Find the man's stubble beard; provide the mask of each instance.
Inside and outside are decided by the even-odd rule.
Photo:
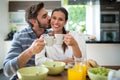
[[[39,28],[43,28],[45,30],[50,28],[50,20],[48,24],[48,25],[41,24],[39,20],[37,18],[38,26]]]

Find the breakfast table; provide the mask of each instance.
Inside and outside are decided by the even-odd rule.
[[[46,80],[68,80],[67,75],[67,70],[63,70],[65,71],[61,73],[62,74],[51,76],[52,75],[48,75]],[[88,75],[86,80],[90,80],[88,77]]]
[[[67,69],[65,69],[61,74],[57,75],[48,75],[46,79],[47,80],[68,80],[67,75]],[[104,67],[116,70],[120,69],[120,66],[102,66]],[[88,76],[86,76],[86,80],[90,80]],[[19,80],[18,78],[17,80]]]
[[[53,76],[52,75],[48,75],[46,80],[68,80],[67,75],[67,70],[64,70],[61,74]],[[120,66],[104,66],[104,67],[117,70],[120,69]],[[88,76],[86,76],[86,80],[90,80]]]

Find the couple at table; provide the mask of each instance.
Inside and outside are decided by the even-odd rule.
[[[73,62],[74,62],[74,57],[78,57],[78,58],[82,57],[83,54],[81,53],[85,53],[85,39],[83,34],[82,33],[78,33],[74,31],[75,32],[68,32],[65,30],[65,26],[67,22],[68,18],[68,13],[66,9],[64,8],[56,8],[58,9],[54,9],[52,12],[51,17],[51,27],[53,31],[48,34],[50,36],[54,36],[56,34],[65,34],[63,40],[63,44],[59,45],[60,44],[55,44],[52,46],[45,46],[43,50],[38,54],[36,54],[35,59],[36,66],[37,65],[41,65],[41,63],[48,61],[61,61],[66,63]]]
[[[6,76],[10,76],[17,73],[16,72],[17,70],[23,67],[39,65],[41,63],[45,61],[62,61],[66,63],[74,61],[73,56],[76,57],[81,57],[85,56],[85,43],[83,34],[81,34],[74,32],[70,32],[70,33],[65,30],[65,26],[67,22],[68,18],[68,13],[66,9],[61,7],[62,8],[57,8],[52,11],[51,18],[48,16],[48,12],[47,11],[44,7],[44,3],[40,2],[40,3],[31,6],[26,10],[26,14],[25,18],[29,25],[30,26],[26,28],[15,34],[13,39],[11,47],[6,57],[4,64],[4,72]],[[42,36],[41,35],[46,32],[46,33],[51,35],[58,34],[65,34],[63,39],[64,41],[62,45],[54,45],[51,47],[46,47],[44,41],[44,37]],[[49,22],[53,31],[49,32],[48,33],[46,29],[48,28],[49,24]],[[11,80],[16,80],[17,76],[13,77],[12,76]]]

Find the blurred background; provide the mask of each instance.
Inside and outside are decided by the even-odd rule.
[[[120,19],[120,0],[1,0],[0,3],[0,25],[1,23],[0,32],[0,69],[4,68],[3,67],[3,63],[8,50],[10,47],[11,41],[13,37],[14,33],[15,33],[26,27],[28,25],[25,20],[25,11],[27,7],[31,5],[40,2],[38,1],[43,1],[45,4],[45,6],[49,13],[50,16],[51,14],[51,12],[54,8],[59,7],[64,7],[68,10],[69,14],[69,19],[67,24],[66,25],[66,29],[72,31],[76,31],[84,33],[86,36],[89,35],[93,35],[97,38],[93,40],[87,39],[86,40],[86,50],[87,58],[91,58],[95,60],[101,65],[105,65],[120,66],[119,55],[120,57]]]

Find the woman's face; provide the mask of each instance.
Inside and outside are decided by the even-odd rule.
[[[63,32],[62,29],[66,23],[65,16],[65,14],[63,12],[59,11],[54,11],[51,17],[51,26],[54,32],[55,33],[59,34]]]

